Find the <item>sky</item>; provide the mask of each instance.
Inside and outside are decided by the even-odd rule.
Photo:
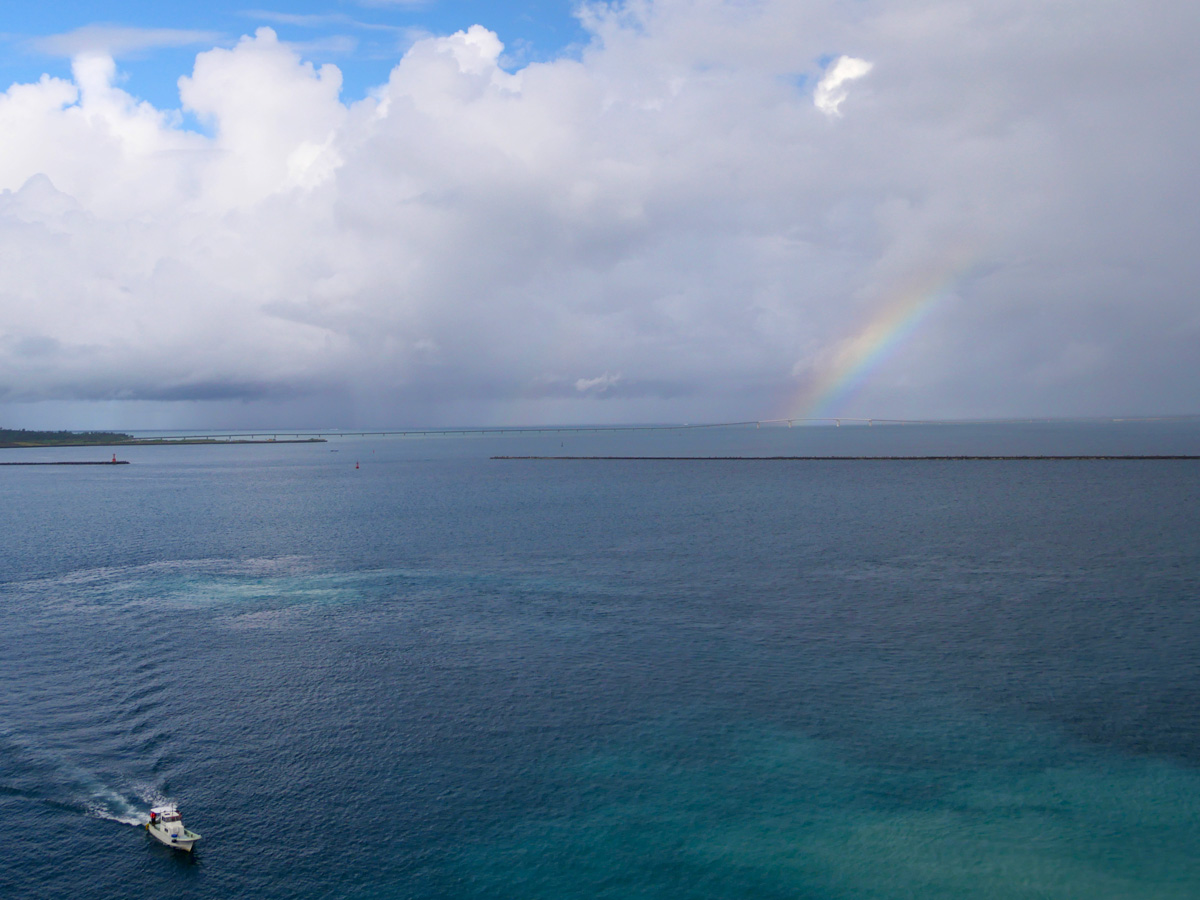
[[[0,16],[0,428],[326,428],[711,421],[811,417],[984,418],[1200,414],[1200,115],[1200,6],[1190,2],[1087,0],[627,0],[623,2],[302,0],[284,3],[58,2],[7,0]]]

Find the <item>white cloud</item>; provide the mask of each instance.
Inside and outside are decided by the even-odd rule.
[[[436,0],[357,0],[358,5],[369,8],[394,7],[404,7],[418,9],[431,5]]]
[[[128,27],[107,25],[89,25],[66,33],[39,38],[31,42],[32,46],[41,52],[54,56],[73,57],[83,54],[105,55],[119,57],[135,54],[140,51],[160,48],[193,46],[213,43],[220,38],[216,32],[194,30]]]
[[[581,393],[593,392],[598,394],[606,391],[621,381],[621,374],[611,374],[606,371],[602,375],[592,378],[580,378],[575,383],[575,390]]]
[[[865,76],[872,70],[873,64],[868,61],[847,56],[840,56],[828,69],[818,83],[814,93],[814,105],[824,113],[830,116],[841,116],[840,107],[848,95],[847,83]]]
[[[182,107],[215,126],[215,139],[209,144],[209,158],[195,174],[202,192],[193,198],[213,209],[247,209],[280,192],[295,187],[310,189],[328,179],[343,161],[335,144],[349,113],[339,100],[341,73],[334,65],[316,67],[302,62],[294,49],[279,42],[271,28],[260,28],[254,38],[243,38],[233,50],[213,49],[198,55],[193,75],[179,79]]]
[[[78,53],[71,77],[10,86],[0,103],[0,413],[11,417],[32,402],[135,401],[220,416],[283,408],[296,422],[497,421],[519,408],[526,419],[695,420],[780,415],[866,328],[922,289],[946,288],[946,298],[875,372],[854,402],[874,416],[1172,410],[1190,406],[1200,368],[1200,324],[1195,307],[1199,124],[1186,115],[1200,68],[1180,9],[1125,11],[1069,0],[1049,11],[1011,0],[944,5],[866,1],[851,12],[831,0],[650,0],[583,10],[594,40],[578,55],[505,71],[501,41],[485,27],[417,40],[368,99],[347,106],[336,66],[313,66],[269,29],[202,53],[179,84],[182,111],[204,123],[204,134],[122,90],[111,54]],[[867,64],[843,58],[822,73],[816,61],[845,46],[878,66],[845,104],[844,91]]]

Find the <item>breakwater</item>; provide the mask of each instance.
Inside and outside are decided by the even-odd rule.
[[[1032,461],[1147,460],[1200,460],[1200,455],[933,455],[805,456],[561,456],[521,456],[499,455],[489,457],[493,460],[622,461]]]
[[[32,461],[0,462],[0,466],[98,466],[129,465],[129,460],[114,460],[92,461]]]

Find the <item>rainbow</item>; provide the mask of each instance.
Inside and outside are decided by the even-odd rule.
[[[867,324],[841,345],[835,356],[798,392],[789,405],[788,420],[832,418],[881,365],[896,352],[952,290],[955,284],[971,266],[957,256],[954,265],[940,267],[936,274],[914,279],[877,308]]]

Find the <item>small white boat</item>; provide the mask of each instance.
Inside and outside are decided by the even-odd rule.
[[[146,825],[148,833],[164,844],[172,848],[190,852],[195,842],[202,838],[199,834],[186,829],[177,808],[174,804],[151,808],[151,819]]]

